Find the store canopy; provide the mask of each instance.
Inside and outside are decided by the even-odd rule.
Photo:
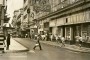
[[[3,26],[5,28],[13,29],[13,25],[9,23],[4,23]]]

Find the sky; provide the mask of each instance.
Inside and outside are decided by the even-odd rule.
[[[23,0],[7,0],[7,14],[10,18],[11,16],[10,23],[11,23],[13,15],[14,10],[17,10],[23,7]]]

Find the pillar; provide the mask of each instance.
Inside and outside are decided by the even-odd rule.
[[[1,15],[1,29],[3,29],[4,17],[4,6],[2,6]]]
[[[62,27],[61,30],[61,36],[63,36],[63,32],[64,32]]]
[[[73,29],[74,28],[70,27],[70,40],[73,40]]]

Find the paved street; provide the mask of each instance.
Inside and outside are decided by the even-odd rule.
[[[5,53],[0,53],[0,60],[90,60],[90,56],[89,58],[90,54],[90,53],[84,53],[72,51],[64,48],[61,48],[49,45],[41,43],[43,50],[39,50],[37,46],[36,50],[33,50],[33,46],[35,45],[35,41],[33,41],[29,39],[15,38],[14,38],[12,39],[11,40],[10,50],[5,50]],[[28,47],[29,51],[27,51],[27,49]],[[26,46],[27,48],[25,48]]]
[[[8,53],[0,54],[0,60],[27,60],[27,53],[25,52],[11,53],[10,52]]]
[[[48,45],[44,44],[42,44],[43,51],[42,49],[41,52],[38,48],[35,50],[33,50],[33,46],[35,45],[35,41],[31,41],[30,39],[14,39],[19,42],[23,45],[30,49],[31,50],[27,52],[27,59],[30,60],[28,59],[35,60],[90,60],[90,54],[88,53],[82,53],[69,50],[63,48],[59,48]]]

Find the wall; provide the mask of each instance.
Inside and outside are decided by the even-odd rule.
[[[0,0],[0,4],[3,4],[3,0]]]

